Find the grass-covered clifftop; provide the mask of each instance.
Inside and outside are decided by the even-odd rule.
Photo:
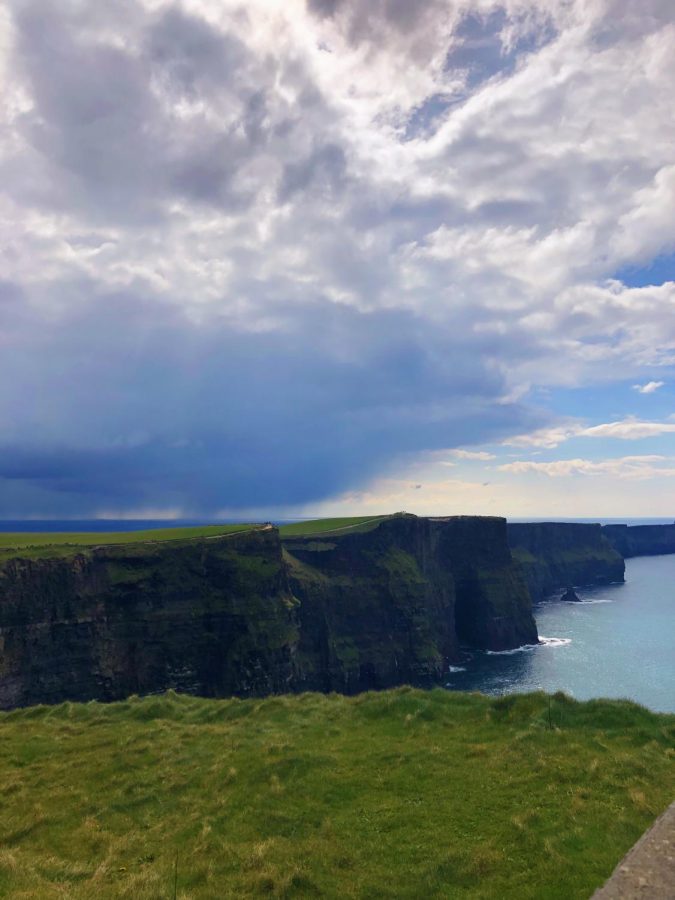
[[[0,532],[0,564],[5,560],[19,556],[35,559],[66,557],[78,554],[90,554],[93,548],[120,545],[146,543],[159,543],[212,538],[249,531],[262,526],[247,524],[231,524],[229,525],[189,526],[119,532]]]
[[[575,702],[563,696],[523,695],[500,699],[404,688],[354,697],[309,694],[257,700],[206,700],[171,694],[107,705],[92,703],[30,708],[0,715],[0,896],[20,896],[27,900],[172,897],[177,862],[177,897],[189,900],[218,897],[435,898],[553,898],[586,900],[655,816],[671,802],[675,786],[673,759],[675,719],[619,701]]]

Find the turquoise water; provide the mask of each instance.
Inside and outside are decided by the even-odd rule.
[[[576,589],[583,603],[572,603],[551,599],[536,605],[535,616],[540,637],[553,640],[542,645],[501,654],[472,653],[462,664],[465,670],[450,672],[448,688],[462,690],[477,690],[491,694],[537,690],[564,691],[578,699],[597,697],[629,698],[656,711],[675,712],[675,559],[674,555],[626,559],[626,583],[591,589]]]

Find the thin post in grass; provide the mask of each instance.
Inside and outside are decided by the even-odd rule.
[[[173,900],[177,900],[177,889],[178,869],[178,865],[177,854],[174,861],[174,881]]]

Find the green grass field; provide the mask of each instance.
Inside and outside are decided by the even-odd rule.
[[[0,560],[18,554],[11,552],[16,550],[29,551],[30,557],[58,556],[69,555],[96,546],[150,542],[161,542],[177,540],[185,540],[231,534],[249,530],[256,526],[249,524],[235,524],[233,525],[220,525],[168,528],[122,532],[91,532],[87,533],[67,532],[46,532],[36,533],[24,532],[6,533],[0,532]]]
[[[309,520],[280,526],[279,530],[282,538],[291,537],[302,537],[320,534],[327,536],[331,533],[364,532],[376,527],[381,522],[391,516],[383,515],[381,516],[370,516],[331,518],[316,520]]]
[[[167,528],[121,532],[48,532],[34,533],[28,532],[0,533],[0,562],[17,555],[22,555],[18,551],[35,558],[66,556],[99,546],[133,543],[174,541],[213,537],[245,531],[258,526],[251,524],[232,524]],[[283,537],[306,536],[335,533],[369,531],[389,516],[362,516],[307,521],[281,526],[279,530]]]
[[[675,719],[619,700],[578,703],[558,694],[552,700],[540,693],[499,698],[404,688],[352,698],[311,694],[255,700],[205,700],[171,694],[107,705],[92,703],[33,708],[0,714],[0,896],[28,898],[173,898],[175,865],[178,898],[315,897],[336,898],[492,898],[586,900],[637,838],[673,798]]]

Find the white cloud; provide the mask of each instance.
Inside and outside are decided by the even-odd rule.
[[[504,446],[525,447],[532,447],[552,449],[558,446],[570,438],[579,434],[580,430],[580,426],[575,424],[541,428],[527,434],[517,435],[504,441]]]
[[[602,438],[607,437],[616,438],[624,440],[633,440],[659,436],[663,434],[675,432],[675,425],[661,422],[640,421],[634,418],[628,418],[624,420],[603,424],[584,429],[579,433],[581,436]]]
[[[492,460],[496,458],[494,454],[484,451],[473,451],[461,449],[456,449],[451,451],[452,455],[458,459],[482,461]]]
[[[137,0],[108,5],[85,0],[57,9],[46,0],[12,0],[0,21],[0,182],[0,267],[10,300],[0,302],[0,384],[0,420],[12,423],[5,450],[77,447],[108,427],[99,397],[109,393],[117,403],[115,427],[121,434],[147,428],[149,446],[172,446],[174,418],[193,443],[235,447],[237,461],[266,440],[273,390],[298,406],[275,422],[275,433],[304,447],[308,439],[299,424],[317,421],[317,410],[335,410],[338,421],[316,451],[316,473],[335,473],[348,449],[361,461],[346,423],[369,423],[379,468],[401,453],[422,453],[535,427],[521,405],[531,386],[642,381],[675,364],[675,283],[628,289],[614,274],[674,246],[671,224],[675,216],[673,6],[661,0],[632,4],[616,0],[439,0],[421,4],[339,0],[225,2]],[[515,437],[511,445],[551,447],[575,436],[633,439],[669,433],[663,423],[622,420],[592,427],[569,423]],[[265,359],[277,361],[268,392],[237,353],[242,335],[258,335]],[[125,393],[124,384],[142,357],[154,375]],[[71,323],[103,321],[104,334],[76,336]],[[134,498],[133,508],[162,506],[161,487],[154,496]],[[160,422],[169,375],[177,402]],[[297,453],[288,452],[289,464],[272,481],[291,482]],[[241,482],[241,471],[224,463],[220,478]],[[182,494],[169,503],[190,510],[191,497]],[[198,459],[180,465],[183,473],[202,470]],[[364,469],[344,466],[356,483]],[[143,311],[136,328],[128,309]]]
[[[650,381],[642,385],[638,384],[633,385],[633,389],[642,394],[649,394],[653,393],[660,388],[666,383],[662,381]]]
[[[658,455],[643,455],[601,460],[592,460],[580,458],[541,462],[526,460],[504,464],[497,467],[498,471],[520,475],[530,473],[535,473],[554,478],[577,476],[608,476],[612,478],[645,480],[655,478],[675,477],[675,460]]]
[[[536,447],[552,449],[572,438],[584,437],[595,438],[612,438],[624,440],[636,440],[657,437],[663,434],[675,433],[675,425],[668,422],[643,421],[633,417],[628,417],[622,420],[590,426],[584,426],[578,423],[549,427],[536,430],[532,433],[520,435],[507,439],[503,442],[505,446]]]

